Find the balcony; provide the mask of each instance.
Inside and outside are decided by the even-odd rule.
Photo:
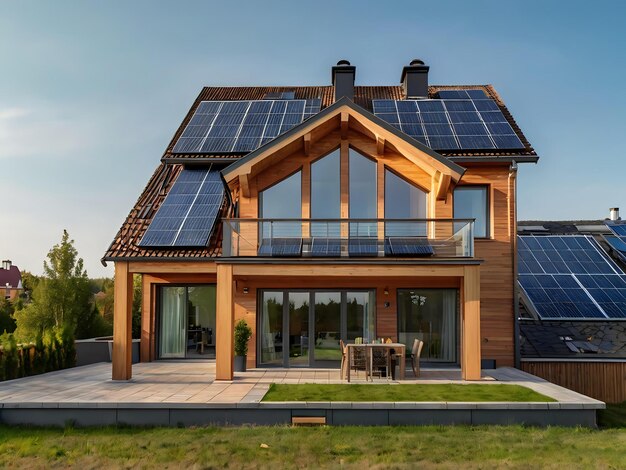
[[[223,219],[222,257],[314,258],[371,258],[375,257],[408,258],[470,258],[474,256],[473,219],[233,219]]]

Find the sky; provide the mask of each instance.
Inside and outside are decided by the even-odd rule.
[[[626,2],[620,1],[407,1],[220,1],[47,1],[0,1],[0,259],[10,259],[20,268],[40,275],[46,255],[67,228],[91,277],[112,276],[112,263],[105,269],[99,261],[151,175],[178,126],[203,86],[244,85],[330,85],[331,65],[344,58],[357,67],[356,85],[398,85],[402,67],[416,57],[430,65],[430,84],[493,84],[539,155],[539,164],[519,164],[518,219],[599,219],[607,217],[609,207],[620,207],[626,215],[626,157],[622,143],[626,130],[626,27]]]

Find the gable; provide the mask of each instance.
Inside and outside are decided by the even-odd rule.
[[[375,150],[364,152],[382,157],[388,152],[400,155],[414,164],[436,181],[439,186],[438,191],[443,196],[448,192],[450,187],[459,181],[465,169],[443,157],[419,142],[407,136],[380,119],[346,99],[342,99],[317,115],[231,165],[222,172],[226,181],[231,184],[237,180],[244,196],[249,193],[249,181],[268,168],[272,168],[289,156],[299,152],[306,158],[310,156],[312,147],[318,144],[327,136],[335,134],[337,142],[329,145],[337,145],[344,140],[356,149],[365,140],[370,148],[375,145]]]

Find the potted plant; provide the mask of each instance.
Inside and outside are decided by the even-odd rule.
[[[234,370],[237,372],[246,372],[246,363],[248,348],[248,341],[252,335],[252,329],[247,324],[245,320],[241,319],[236,323],[234,331],[234,348],[235,352],[234,365]]]

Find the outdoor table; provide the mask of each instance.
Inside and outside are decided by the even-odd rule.
[[[369,373],[371,377],[372,358],[373,356],[372,352],[374,348],[381,349],[394,350],[396,354],[400,355],[400,363],[399,380],[404,380],[405,376],[406,358],[406,346],[401,343],[379,343],[355,344],[351,343],[346,345],[347,351],[346,363],[347,361],[346,375],[347,381],[350,382],[351,364],[351,359],[350,348],[363,348],[365,352],[367,364],[370,366],[366,368],[366,379]]]

